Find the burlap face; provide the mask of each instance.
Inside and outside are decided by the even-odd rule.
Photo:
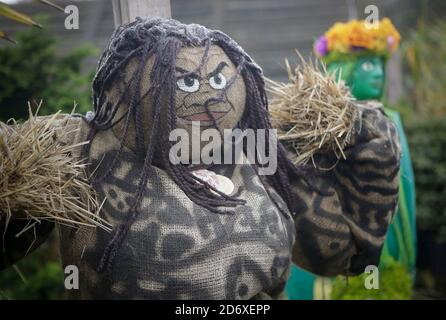
[[[176,98],[177,114],[178,118],[177,122],[179,127],[186,128],[190,128],[192,121],[200,121],[200,125],[204,127],[209,127],[213,126],[213,122],[206,110],[206,105],[214,119],[219,129],[230,129],[234,128],[241,117],[245,108],[246,89],[241,76],[237,74],[236,68],[221,48],[217,46],[211,46],[208,55],[208,61],[204,63],[203,68],[198,68],[202,59],[206,59],[203,48],[185,48],[180,51],[177,60],[177,91]]]
[[[235,128],[242,117],[245,108],[246,92],[245,84],[235,65],[231,61],[219,46],[211,45],[207,53],[204,47],[186,47],[181,49],[176,59],[176,88],[175,103],[177,128],[184,128],[189,134],[190,140],[198,138],[191,135],[192,122],[199,122],[201,130],[214,127],[220,130]],[[124,92],[127,96],[114,119],[120,119],[128,109],[132,93],[136,87],[136,83],[127,85],[137,69],[139,61],[137,57],[130,61],[123,71],[124,81],[116,81],[107,93],[106,103],[114,106]],[[151,85],[150,76],[155,59],[153,55],[145,64],[141,81],[140,94],[142,98],[145,145],[149,143],[149,136],[153,123],[153,97],[147,93]],[[126,139],[125,144],[136,152],[136,134],[134,122],[131,120]],[[163,137],[168,137],[169,133],[165,125],[167,120],[166,115],[167,110],[165,96],[163,100],[160,128]],[[113,129],[116,136],[121,138],[124,127],[125,121],[120,121]]]

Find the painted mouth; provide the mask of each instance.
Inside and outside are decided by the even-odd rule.
[[[228,113],[227,111],[223,112],[219,112],[211,111],[210,114],[206,112],[203,112],[190,115],[181,117],[183,119],[189,121],[196,121],[213,122],[214,119],[216,121],[220,119]]]
[[[370,81],[370,86],[376,89],[379,89],[379,91],[382,87],[382,82],[378,81],[372,81],[371,83]]]

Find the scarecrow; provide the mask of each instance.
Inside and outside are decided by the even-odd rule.
[[[68,291],[72,298],[137,299],[277,299],[283,291],[292,261],[318,275],[361,274],[367,265],[378,263],[385,235],[396,205],[398,190],[400,153],[397,131],[378,105],[359,105],[345,92],[321,75],[312,74],[330,87],[321,98],[325,101],[335,100],[345,111],[334,120],[338,123],[329,133],[324,116],[332,110],[319,103],[321,121],[308,121],[308,129],[328,138],[309,158],[317,164],[296,162],[296,150],[290,144],[269,142],[255,147],[253,161],[241,164],[189,162],[175,165],[169,155],[175,142],[168,138],[172,130],[180,128],[191,134],[193,122],[199,121],[203,128],[272,131],[264,80],[261,69],[239,45],[221,31],[211,30],[196,24],[187,25],[171,19],[140,19],[118,27],[100,58],[93,84],[93,111],[85,116],[60,114],[45,118],[34,117],[22,125],[2,125],[2,168],[23,168],[2,175],[2,188],[11,190],[2,199],[3,218],[1,267],[13,263],[42,242],[55,224],[60,235],[62,264],[79,268],[79,290]],[[50,150],[58,162],[52,166],[42,166],[41,171],[49,167],[65,169],[61,185],[52,180],[32,199],[39,199],[39,206],[25,199],[19,188],[11,189],[17,181],[36,179],[36,167],[23,165],[22,160],[37,153],[36,165],[46,157],[45,150]],[[277,153],[277,169],[270,175],[260,175],[263,163],[259,157],[260,151]],[[327,171],[320,168],[336,162],[335,169]],[[190,160],[197,159],[197,152],[191,147]],[[20,232],[30,221],[40,221]],[[243,151],[247,154],[249,146],[243,142]],[[324,130],[313,130],[316,122]],[[24,143],[28,143],[30,148],[19,148]],[[78,174],[68,171],[76,166]],[[41,202],[47,196],[51,201]]]
[[[359,101],[373,100],[378,101],[382,99],[385,88],[385,69],[386,63],[390,57],[398,48],[401,36],[387,17],[375,24],[371,24],[364,21],[353,20],[347,23],[336,23],[322,36],[314,43],[314,52],[326,63],[328,71],[343,80],[350,89],[354,97]],[[386,115],[393,121],[397,128],[402,148],[400,183],[400,190],[397,211],[387,234],[380,265],[385,268],[395,262],[402,265],[413,278],[415,271],[416,248],[415,197],[414,176],[408,146],[400,116],[397,112],[388,108],[384,108]],[[302,297],[302,281],[309,283],[314,283],[314,276],[296,268],[293,268],[292,280],[288,285],[288,291],[296,298]],[[314,292],[310,292],[304,297],[312,298]]]

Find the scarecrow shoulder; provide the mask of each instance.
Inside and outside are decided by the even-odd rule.
[[[56,115],[44,116],[40,116],[35,119],[38,121],[42,121],[47,122],[48,130],[53,131],[56,137],[58,142],[66,145],[70,145],[82,142],[84,141],[87,135],[89,127],[87,121],[83,117],[67,114],[54,114]]]
[[[347,153],[350,153],[350,157],[365,157],[378,160],[388,159],[392,165],[398,164],[401,157],[401,149],[398,131],[394,123],[385,114],[382,103],[374,101],[368,101],[363,103],[358,101],[355,105],[359,112],[354,124],[353,132]],[[390,161],[392,158],[394,161]]]

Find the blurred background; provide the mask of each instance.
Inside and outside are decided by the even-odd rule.
[[[275,80],[286,81],[284,58],[297,63],[295,48],[306,58],[312,57],[313,42],[336,22],[365,18],[364,8],[371,4],[378,6],[380,18],[389,17],[401,34],[402,40],[400,49],[387,64],[387,87],[384,103],[400,113],[408,141],[415,174],[417,215],[417,262],[413,288],[396,287],[396,291],[407,290],[407,297],[415,299],[446,299],[446,40],[446,0],[383,0],[379,1],[341,0],[171,0],[172,17],[186,23],[199,23],[211,28],[221,29],[240,44],[264,70],[266,76]],[[99,56],[114,30],[113,10],[111,0],[51,1],[63,8],[74,3],[79,8],[79,29],[67,30],[64,26],[66,14],[54,8],[35,1],[1,0],[0,4],[8,4],[12,8],[31,17],[42,25],[42,29],[24,25],[0,16],[0,35],[5,35],[17,43],[0,38],[0,121],[5,121],[12,117],[19,119],[27,118],[29,101],[33,109],[43,100],[40,115],[49,114],[61,109],[68,112],[77,104],[77,112],[84,113],[91,109],[91,82]],[[0,272],[0,299],[63,299],[63,273],[59,263],[57,239],[55,233],[51,240],[13,267]],[[318,298],[362,298],[361,288],[356,289],[355,282],[342,280],[341,287],[334,279],[317,279],[336,284]],[[398,299],[400,295],[390,292],[385,298]],[[348,295],[342,294],[349,283]]]

